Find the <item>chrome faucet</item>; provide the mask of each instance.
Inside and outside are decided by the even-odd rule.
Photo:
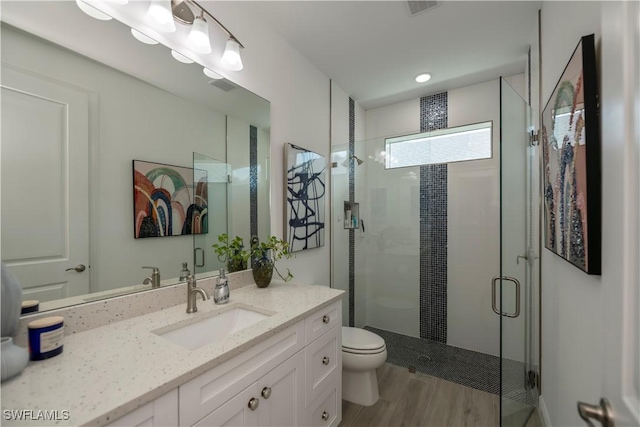
[[[152,269],[152,275],[144,279],[143,284],[151,284],[152,289],[153,288],[159,288],[160,286],[160,273],[159,268],[155,267],[145,266],[141,267],[144,269]]]
[[[209,296],[204,289],[196,287],[196,280],[195,276],[190,274],[187,278],[187,313],[193,313],[197,312],[197,305],[196,303],[197,295],[200,294],[203,300],[208,300]]]

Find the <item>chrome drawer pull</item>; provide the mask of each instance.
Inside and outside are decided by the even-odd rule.
[[[259,405],[259,400],[255,398],[251,398],[249,402],[248,403],[248,408],[252,410],[253,411],[257,409]]]
[[[330,358],[325,356],[324,358],[323,356],[322,362],[324,365],[328,365],[330,362]]]
[[[328,324],[330,321],[330,317],[328,315],[324,315],[322,319],[323,323]]]
[[[328,412],[324,411],[322,414],[322,420],[326,421],[327,419],[328,421],[329,416]]]
[[[272,391],[270,387],[264,387],[261,393],[262,397],[263,397],[266,399],[268,399],[270,396]]]

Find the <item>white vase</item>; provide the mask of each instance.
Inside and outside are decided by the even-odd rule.
[[[28,351],[24,348],[14,345],[12,337],[2,337],[0,351],[1,349],[1,380],[2,382],[13,377],[21,372],[25,368],[29,361],[29,356]]]

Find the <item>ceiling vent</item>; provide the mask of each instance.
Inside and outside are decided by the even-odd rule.
[[[237,85],[226,79],[213,79],[209,81],[209,84],[222,90],[226,92],[228,92],[238,87]]]
[[[411,1],[407,1],[411,15],[414,16],[432,9],[436,7],[440,4],[438,1],[413,1],[409,0]]]

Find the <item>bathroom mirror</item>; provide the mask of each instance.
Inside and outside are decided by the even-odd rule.
[[[2,1],[2,231],[2,260],[24,285],[24,299],[40,299],[40,311],[101,299],[152,288],[142,282],[153,272],[145,266],[160,268],[161,286],[177,283],[185,261],[194,273],[194,246],[203,249],[209,265],[198,269],[198,278],[216,274],[220,264],[212,260],[212,246],[220,230],[249,239],[256,225],[260,235],[269,235],[268,182],[270,111],[269,102],[225,79],[213,80],[204,75],[200,66],[175,62],[166,46],[141,44],[132,37],[128,27],[116,21],[98,21],[84,14],[72,1]],[[134,239],[133,177],[132,160],[193,169],[194,151],[229,166],[228,192],[209,191],[208,200],[212,213],[206,233],[200,234],[196,245],[192,234]],[[254,128],[258,135],[258,160],[249,158]],[[254,216],[251,203],[255,195],[261,202]],[[256,175],[248,173],[252,165],[261,172]],[[10,144],[11,139],[25,141],[21,144]],[[227,216],[219,211],[226,204]],[[224,222],[233,215],[234,223]]]

